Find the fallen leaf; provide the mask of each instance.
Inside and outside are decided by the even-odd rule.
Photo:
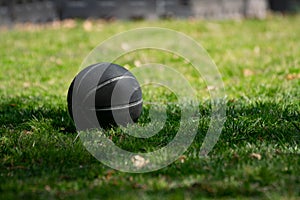
[[[215,90],[217,87],[210,85],[208,85],[207,88],[208,91]]]
[[[24,129],[23,134],[28,135],[32,134],[32,132],[27,130],[25,130]]]
[[[141,62],[139,60],[135,60],[134,63],[135,66],[137,67],[141,66]]]
[[[178,160],[179,162],[184,163],[187,157],[184,155],[183,155],[179,157]]]
[[[75,20],[71,19],[67,19],[67,20],[62,21],[62,26],[65,28],[72,28],[76,27],[76,23]]]
[[[130,183],[131,182],[133,181],[133,177],[131,175],[129,178]]]
[[[243,75],[246,77],[253,76],[254,74],[254,72],[252,70],[248,69],[244,69],[243,71]]]
[[[298,79],[300,78],[300,74],[288,74],[286,77],[287,80],[291,80]]]
[[[24,82],[23,85],[24,89],[25,88],[31,87],[29,86],[31,85],[30,82]]]
[[[250,154],[251,159],[252,158],[256,158],[257,160],[261,160],[261,155],[257,153],[254,153]]]
[[[115,172],[114,170],[109,170],[107,171],[105,176],[106,180],[110,180],[113,175]]]
[[[133,183],[133,188],[136,189],[146,189],[147,187],[147,186],[143,184],[135,183],[134,185]]]
[[[122,43],[121,46],[122,49],[125,50],[129,50],[130,48],[129,44],[125,43]]]
[[[45,188],[45,190],[49,192],[50,190],[51,192],[51,187],[48,185],[46,185]]]
[[[90,20],[86,20],[83,24],[83,26],[84,30],[88,32],[92,30],[93,29],[93,25],[91,21]]]
[[[259,54],[260,52],[260,47],[259,46],[255,46],[255,48],[253,50],[255,54]]]
[[[139,155],[136,155],[132,157],[131,160],[132,161],[134,166],[138,168],[141,168],[145,166],[149,163],[149,160],[147,160],[143,157]]]
[[[53,28],[56,29],[61,27],[61,22],[57,20],[55,21],[54,21],[49,25]]]

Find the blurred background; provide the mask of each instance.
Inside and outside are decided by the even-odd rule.
[[[175,18],[226,19],[251,18],[265,18],[268,12],[293,13],[300,11],[300,0],[0,0],[0,24],[22,23],[26,22],[41,23],[70,18],[87,18],[116,19],[131,19],[135,20],[144,19]]]

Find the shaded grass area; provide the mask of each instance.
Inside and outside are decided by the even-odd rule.
[[[251,196],[267,197],[277,191],[276,195],[298,195],[299,177],[298,171],[299,167],[299,125],[298,114],[287,110],[280,110],[273,104],[254,105],[241,109],[234,109],[229,106],[227,119],[222,136],[211,155],[207,158],[199,159],[198,154],[202,137],[197,137],[193,144],[182,158],[167,168],[150,174],[129,174],[118,172],[102,165],[88,153],[79,141],[75,139],[76,134],[63,104],[59,107],[47,104],[40,108],[30,106],[38,104],[38,99],[29,99],[24,97],[17,100],[13,99],[8,102],[1,104],[1,108],[6,108],[5,113],[10,113],[1,116],[1,121],[8,126],[2,128],[1,147],[2,162],[1,177],[6,177],[1,184],[1,188],[5,195],[15,195],[15,191],[22,197],[32,197],[38,195],[42,198],[51,196],[61,198],[68,197],[96,197],[100,195],[104,197],[127,198],[139,192],[146,197],[160,198],[164,197],[169,198],[195,197],[200,196],[212,197]],[[153,148],[151,143],[133,143],[129,140],[123,139],[132,150],[143,151],[146,147]],[[259,122],[255,116],[256,109],[263,113],[268,113],[271,108],[282,114],[281,118],[275,118],[271,116],[265,117],[261,115]],[[207,129],[207,123],[201,123],[200,129]],[[263,158],[259,159],[252,154],[258,153]],[[236,116],[243,116],[239,121]],[[15,107],[12,102],[17,103]],[[29,105],[28,101],[34,104]],[[203,115],[207,111],[203,110]],[[5,111],[1,110],[1,114]]]
[[[84,30],[84,22],[75,22],[74,27],[49,28],[38,30],[13,30],[0,32],[1,54],[0,81],[0,153],[1,157],[0,178],[0,199],[28,198],[49,199],[53,198],[64,199],[100,198],[105,199],[179,199],[214,198],[227,199],[231,198],[296,199],[300,197],[300,146],[300,123],[299,119],[300,105],[299,99],[300,49],[299,40],[300,30],[297,25],[299,16],[285,18],[275,17],[262,21],[255,20],[211,22],[197,21],[120,22],[108,23],[94,22],[93,30]],[[227,95],[226,104],[227,118],[219,141],[208,157],[199,157],[199,151],[210,120],[210,104],[207,90],[203,82],[197,82],[194,75],[181,58],[153,52],[142,52],[120,58],[119,63],[129,68],[134,67],[136,63],[157,62],[172,65],[187,77],[198,91],[200,103],[199,110],[201,116],[196,138],[185,154],[168,167],[155,172],[140,174],[123,173],[113,170],[97,161],[85,148],[79,140],[74,126],[67,112],[66,92],[71,81],[77,72],[81,61],[94,46],[109,36],[124,30],[144,26],[160,26],[179,30],[193,37],[204,45],[218,66],[223,77]],[[122,134],[119,129],[112,129],[107,132],[117,144],[126,149],[139,152],[149,151],[161,147],[154,141],[142,141]],[[157,137],[165,144],[171,140],[176,132],[176,124],[179,118],[177,110],[171,107],[169,123]],[[151,88],[145,91],[144,99],[151,101],[172,101],[165,92]],[[140,120],[141,124],[147,121],[146,117]]]

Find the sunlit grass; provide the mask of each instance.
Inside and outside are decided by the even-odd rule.
[[[270,16],[267,20],[215,21],[199,21],[195,20],[123,22],[108,23],[99,21],[92,21],[92,26],[86,26],[83,21],[67,22],[42,28],[32,27],[22,27],[0,31],[0,141],[0,199],[31,198],[62,198],[141,199],[224,198],[234,198],[295,199],[300,196],[300,163],[300,123],[299,119],[300,105],[300,39],[299,16],[286,17]],[[209,93],[203,80],[199,79],[193,68],[180,57],[165,53],[149,50],[128,54],[119,59],[118,63],[130,69],[140,64],[152,62],[165,64],[176,69],[186,77],[195,89],[200,103],[199,108],[200,118],[197,136],[188,151],[177,161],[168,167],[155,172],[144,174],[132,174],[115,171],[103,165],[87,152],[80,140],[76,139],[77,133],[67,111],[66,95],[69,85],[79,69],[81,63],[91,50],[101,42],[117,33],[134,28],[147,26],[164,27],[180,31],[192,37],[206,49],[218,67],[223,79],[226,91],[227,119],[218,143],[208,157],[200,158],[199,151],[210,120],[210,108]],[[125,149],[140,152],[152,151],[171,140],[176,130],[180,113],[173,109],[168,123],[160,133],[148,141],[141,140],[122,135],[119,129],[112,129],[107,132],[115,142]],[[145,101],[168,102],[177,99],[166,89],[148,86],[144,88],[144,97]],[[148,122],[144,115],[140,120],[141,124]],[[145,113],[149,108],[145,105]],[[162,143],[157,144],[160,139]]]

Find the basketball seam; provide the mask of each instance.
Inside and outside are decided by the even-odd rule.
[[[108,80],[104,82],[99,85],[97,85],[97,87],[92,89],[88,92],[86,96],[82,101],[84,103],[87,99],[88,98],[90,97],[91,93],[95,92],[95,94],[97,90],[115,81],[124,79],[128,78],[131,79],[135,79],[135,78],[131,76],[127,76],[121,75],[123,76],[119,76]]]
[[[90,110],[101,111],[105,111],[118,110],[132,107],[140,104],[144,102],[143,101],[142,99],[134,102],[128,103],[130,104],[116,106],[112,107],[103,108],[95,109],[97,108],[93,109],[88,109]]]

